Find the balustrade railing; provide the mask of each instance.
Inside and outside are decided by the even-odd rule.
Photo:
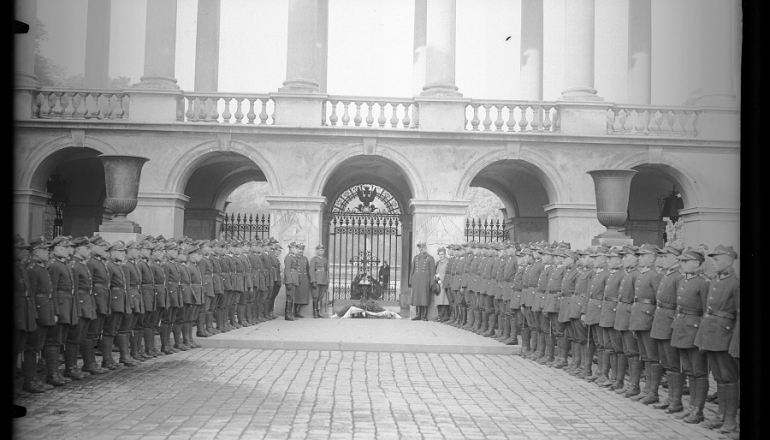
[[[330,96],[324,102],[323,125],[335,127],[359,127],[382,128],[415,128],[419,127],[418,112],[418,107],[412,99],[393,98],[358,97],[338,96]]]
[[[110,89],[91,89],[81,90],[50,88],[42,88],[31,92],[35,98],[32,100],[31,117],[35,119],[96,120],[125,121],[129,120],[129,95],[126,91]]]
[[[274,100],[267,94],[245,94],[210,92],[184,92],[178,103],[177,114],[177,121],[182,122],[212,123],[272,125],[275,123],[274,117],[275,105]]]
[[[559,110],[554,102],[523,101],[473,100],[466,108],[465,130],[474,131],[517,132],[560,132]]]
[[[698,110],[694,108],[638,106],[617,105],[609,109],[607,113],[607,134],[614,135],[638,135],[698,137]]]

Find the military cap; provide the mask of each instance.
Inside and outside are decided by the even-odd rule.
[[[25,241],[19,234],[15,234],[13,238],[13,247],[18,248],[26,248],[29,246]]]
[[[140,248],[138,243],[132,240],[131,240],[125,244],[126,250],[134,249],[138,249]]]
[[[276,250],[279,249],[283,249],[283,248],[279,243],[275,242],[276,243],[272,243],[272,249]]]
[[[532,254],[532,249],[528,246],[522,246],[521,252],[525,255],[529,255]]]
[[[126,251],[127,249],[125,244],[122,240],[118,240],[113,243],[106,249],[108,252],[113,251]]]
[[[290,242],[287,246],[288,248],[292,248],[297,247],[297,243],[295,242]]]
[[[638,254],[637,253],[638,248],[636,246],[632,246],[628,245],[630,246],[624,246],[621,252],[620,253],[624,255],[628,255],[629,254],[634,255]]]
[[[314,248],[317,250],[323,250],[326,248],[322,245],[324,244],[319,244]]]
[[[422,241],[421,241],[419,242],[418,242],[416,246],[419,248],[427,247],[426,243]]]
[[[301,242],[297,244],[299,245],[298,246],[299,248],[304,250],[305,248],[305,244]]]
[[[51,242],[46,240],[43,236],[37,236],[30,241],[28,249],[31,251],[42,248],[49,249],[51,246]]]
[[[657,246],[650,244],[643,244],[643,245],[639,247],[636,251],[636,253],[640,255],[643,254],[650,254],[657,255],[660,250]]]
[[[166,251],[173,250],[177,250],[179,249],[179,245],[176,243],[172,241],[170,241],[164,245]]]
[[[565,249],[571,249],[571,243],[570,243],[562,241],[560,242],[559,242],[557,247]]]
[[[278,242],[274,237],[270,237],[268,241],[269,243],[274,244],[278,244]]]
[[[164,251],[166,247],[166,244],[158,242],[154,242],[156,243],[151,243],[149,249],[151,249],[153,252],[158,251]]]
[[[199,246],[193,245],[189,245],[191,246],[187,246],[185,250],[189,254],[195,253],[201,249]]]
[[[590,248],[586,249],[582,249],[576,250],[576,253],[580,256],[590,255],[592,252],[589,250]]]
[[[51,242],[51,247],[59,246],[66,247],[73,246],[73,244],[67,236],[56,236]]]
[[[691,260],[697,260],[701,263],[705,262],[705,257],[702,252],[696,249],[688,248],[681,253],[677,258],[682,261]]]
[[[660,249],[658,253],[661,254],[673,254],[674,256],[678,256],[682,253],[682,249],[677,248],[672,245],[667,245]]]
[[[617,246],[613,246],[604,254],[608,257],[615,257],[622,258],[622,248]]]
[[[592,257],[599,256],[605,256],[609,249],[605,246],[601,245],[592,249],[591,252],[590,256]]]
[[[442,253],[442,252],[446,253],[446,249],[442,246],[441,246],[437,249],[436,253],[439,254],[437,253]]]
[[[74,247],[87,246],[92,243],[90,242],[88,237],[84,236],[80,236],[82,237],[75,238],[72,242]]]
[[[167,240],[162,234],[160,235],[158,235],[155,239],[158,241],[163,241]]]
[[[571,258],[575,260],[579,259],[579,254],[576,252],[570,249],[566,249],[562,251],[562,256]]]
[[[147,235],[144,240],[149,241],[155,241],[155,237],[151,235]]]
[[[724,255],[730,255],[733,259],[737,259],[739,254],[734,250],[733,246],[718,245],[714,250],[708,253],[709,256]]]

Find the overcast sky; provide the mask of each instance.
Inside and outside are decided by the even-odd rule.
[[[329,0],[328,94],[399,97],[411,97],[414,0]],[[456,82],[463,96],[475,98],[517,99],[519,83],[519,22],[520,0],[457,0]],[[287,0],[222,0],[219,81],[219,90],[246,93],[275,92],[286,78]],[[701,43],[700,0],[652,0],[652,104],[681,105],[700,87]],[[596,0],[595,87],[606,101],[626,102],[628,0]],[[51,39],[41,48],[43,55],[68,68],[70,74],[84,73],[87,0],[38,0],[38,16],[44,23]],[[110,50],[110,77],[127,76],[136,83],[143,74],[146,0],[112,0]],[[564,0],[544,0],[544,100],[557,100],[564,82]],[[194,79],[197,0],[178,0],[176,66],[176,78],[181,89],[193,90]]]

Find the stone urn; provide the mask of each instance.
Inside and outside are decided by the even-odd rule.
[[[597,236],[596,239],[608,239],[621,240],[624,242],[603,242],[598,244],[620,245],[631,239],[617,230],[624,225],[628,218],[627,214],[631,182],[637,170],[615,169],[612,170],[595,170],[587,172],[594,180],[596,198],[597,216],[600,223],[607,228],[605,232]]]
[[[114,155],[104,154],[97,157],[103,162],[105,174],[106,196],[104,206],[115,215],[113,219],[103,223],[100,227],[100,231],[111,232],[141,233],[141,227],[126,218],[137,206],[139,185],[142,167],[149,159],[145,157],[122,155]]]

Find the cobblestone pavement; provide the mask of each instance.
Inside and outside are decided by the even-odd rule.
[[[555,370],[523,360],[519,356],[228,349],[196,349],[147,361],[137,368],[125,368],[69,384],[40,395],[24,396],[15,402],[28,408],[28,416],[14,420],[15,439],[242,439],[321,438],[325,439],[392,438],[433,438],[648,439],[725,438],[719,434],[697,425],[689,425],[671,416]]]

